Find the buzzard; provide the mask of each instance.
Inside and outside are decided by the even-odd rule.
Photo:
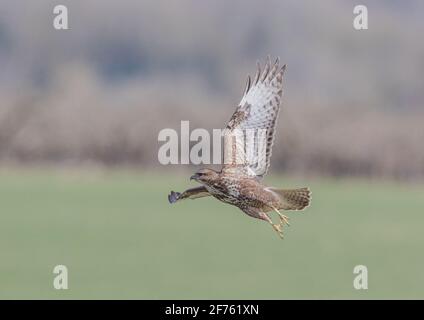
[[[202,186],[189,189],[181,193],[172,191],[168,196],[169,203],[173,203],[185,199],[194,199],[208,196],[212,196],[221,201],[235,206],[251,217],[269,222],[282,239],[284,224],[289,225],[288,217],[282,214],[279,210],[302,210],[310,204],[310,192],[308,188],[290,189],[280,189],[263,185],[262,179],[268,171],[274,140],[276,123],[279,113],[283,90],[283,76],[287,65],[279,66],[279,57],[272,65],[268,55],[263,72],[258,61],[257,66],[257,72],[252,82],[249,75],[242,99],[223,132],[223,165],[220,172],[204,168],[197,171],[190,179],[199,182]],[[279,217],[279,223],[274,223],[268,214],[270,212],[276,212]]]

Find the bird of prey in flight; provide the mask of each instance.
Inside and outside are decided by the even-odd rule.
[[[310,204],[310,192],[308,188],[290,189],[281,189],[267,186],[262,183],[262,179],[268,171],[274,140],[276,123],[279,113],[283,90],[283,76],[287,65],[279,66],[279,57],[272,65],[268,55],[263,72],[258,61],[257,66],[257,71],[253,81],[248,77],[246,87],[242,99],[223,132],[223,165],[220,172],[204,168],[197,171],[190,179],[199,182],[201,186],[189,189],[181,193],[172,191],[168,196],[169,203],[173,203],[185,199],[194,199],[208,196],[212,196],[223,202],[236,206],[249,216],[269,222],[282,239],[283,237],[283,225],[289,225],[288,217],[282,214],[279,210],[302,210]],[[279,223],[274,223],[267,213],[276,212],[279,218]]]

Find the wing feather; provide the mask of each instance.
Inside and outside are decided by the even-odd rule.
[[[283,90],[283,77],[285,70],[285,66],[279,67],[279,57],[272,66],[268,55],[263,72],[258,62],[256,74],[252,83],[249,75],[243,97],[227,125],[224,131],[224,165],[223,170],[236,170],[241,173],[251,176],[263,177],[266,174],[269,167],[272,148],[274,142],[276,121],[278,117]]]
[[[210,194],[207,189],[203,186],[199,187],[188,189],[182,193],[171,191],[172,192],[168,195],[168,199],[170,203],[174,203],[180,200],[187,199],[195,199],[203,197],[210,196]]]

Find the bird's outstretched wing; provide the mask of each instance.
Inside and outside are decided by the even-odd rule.
[[[188,189],[182,193],[171,191],[172,192],[168,195],[168,199],[170,203],[174,203],[180,200],[187,199],[194,199],[203,197],[210,196],[210,194],[207,189],[203,186],[199,187]]]
[[[236,173],[259,178],[263,177],[267,172],[270,162],[275,133],[276,122],[279,112],[283,89],[283,77],[286,65],[279,67],[279,59],[272,65],[268,56],[263,72],[261,72],[261,65],[257,63],[258,68],[253,83],[249,75],[243,97],[227,125],[224,131],[224,162],[223,171]]]

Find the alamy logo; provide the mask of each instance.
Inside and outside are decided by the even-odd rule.
[[[353,12],[355,15],[353,22],[353,27],[357,30],[364,30],[368,29],[368,10],[366,6],[364,5],[358,5],[354,7]]]
[[[64,290],[68,289],[68,270],[66,266],[62,265],[56,265],[53,270],[53,273],[56,274],[53,281],[53,287],[57,290]]]
[[[55,16],[53,20],[53,25],[56,30],[65,30],[69,29],[68,22],[68,10],[66,6],[62,5],[56,5],[53,10],[53,14],[55,14]]]
[[[168,128],[163,129],[158,133],[158,142],[164,142],[158,151],[158,160],[161,165],[176,164],[227,164],[244,165],[248,163],[251,166],[264,164],[259,158],[266,153],[267,141],[267,129],[236,129],[232,130],[222,129],[212,129],[212,140],[210,134],[207,130],[199,128],[195,129],[190,133],[189,121],[181,121],[181,126],[180,135],[176,130]]]
[[[357,275],[354,279],[353,284],[354,288],[357,290],[367,290],[368,288],[368,270],[366,266],[362,265],[358,265],[354,267],[353,273]]]

